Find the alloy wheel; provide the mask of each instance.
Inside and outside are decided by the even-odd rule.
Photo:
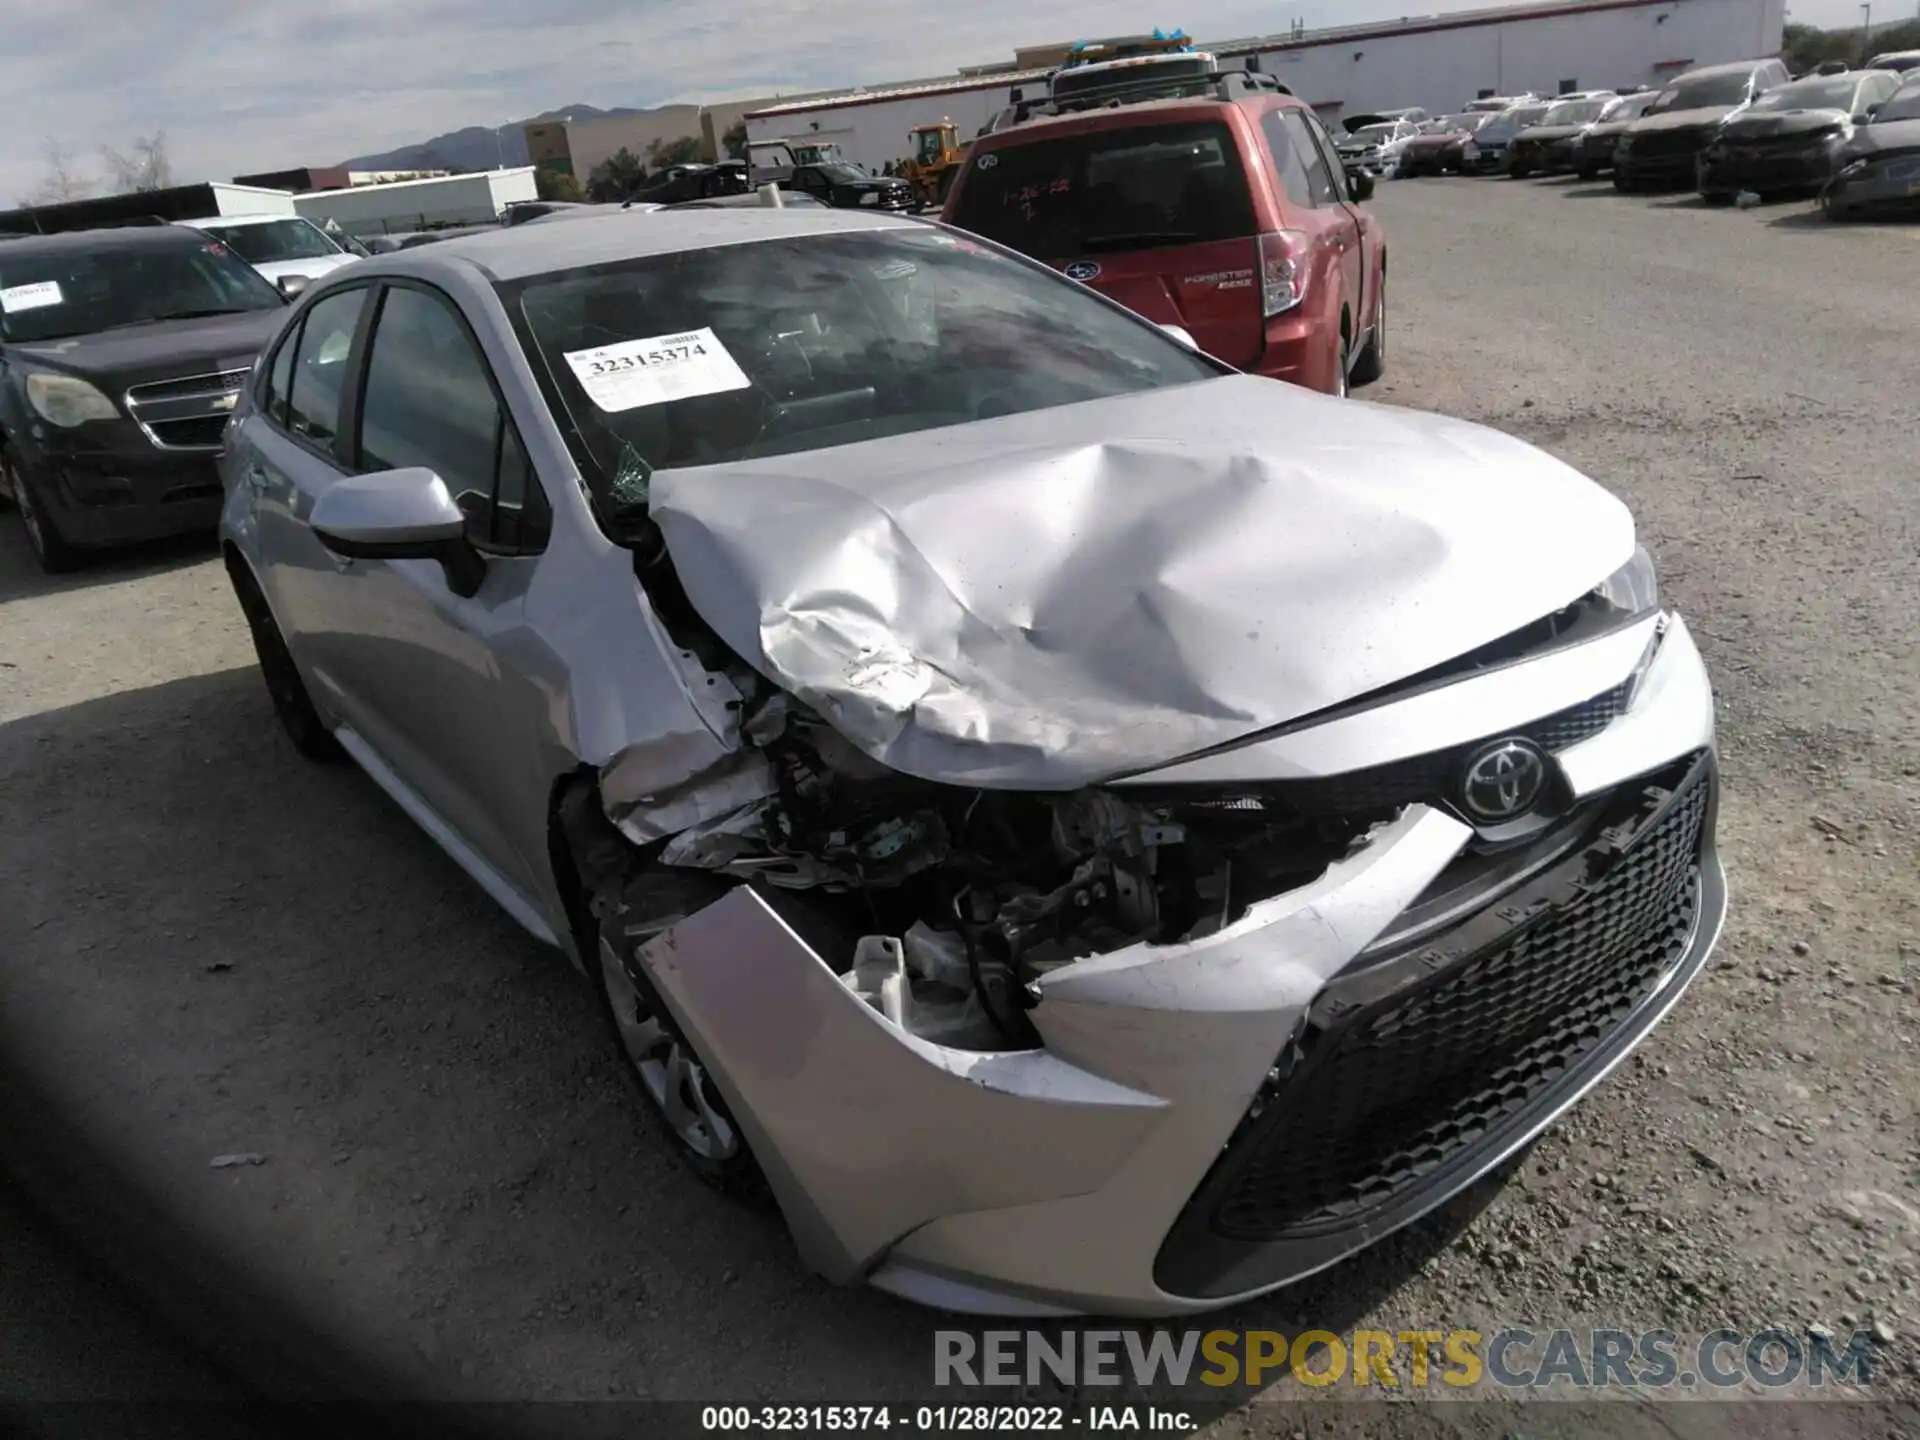
[[[655,1013],[613,946],[603,940],[600,946],[601,977],[622,1047],[642,1086],[659,1111],[677,1141],[697,1158],[715,1164],[733,1160],[742,1150],[739,1133],[704,1068],[683,1040]]]

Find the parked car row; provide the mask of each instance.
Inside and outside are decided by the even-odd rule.
[[[1729,203],[1745,192],[1763,199],[1798,193],[1814,194],[1830,218],[1920,210],[1920,54],[1890,54],[1859,70],[1831,67],[1795,78],[1777,58],[1740,62],[1688,71],[1659,91],[1521,100],[1495,112],[1465,112],[1432,122],[1399,149],[1397,173],[1539,176],[1570,172],[1587,180],[1609,172],[1617,189],[1692,188],[1709,204]]]

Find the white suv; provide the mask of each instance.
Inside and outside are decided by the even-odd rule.
[[[305,218],[287,214],[220,215],[180,222],[216,238],[270,281],[286,290],[288,281],[310,282],[368,253],[349,239],[339,241]]]

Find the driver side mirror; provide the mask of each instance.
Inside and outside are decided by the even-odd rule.
[[[1854,123],[1862,124],[1871,122],[1882,106],[1878,103],[1867,105],[1864,111],[1853,116]]]
[[[286,301],[290,304],[303,293],[310,283],[309,277],[302,275],[288,275],[280,278],[277,283],[277,287]]]
[[[1196,351],[1200,348],[1191,333],[1184,327],[1180,325],[1167,323],[1162,323],[1158,326],[1168,335],[1182,344]]]
[[[1375,189],[1375,183],[1372,175],[1362,170],[1348,174],[1348,187],[1350,199],[1355,202],[1364,202],[1373,196]]]
[[[467,520],[440,477],[429,468],[413,467],[345,477],[326,489],[314,503],[310,523],[325,548],[348,559],[426,559],[440,563],[453,593],[467,599],[476,593],[487,572],[486,562],[467,537]]]

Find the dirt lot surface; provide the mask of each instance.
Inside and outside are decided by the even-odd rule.
[[[1392,237],[1389,377],[1368,398],[1485,420],[1549,448],[1625,497],[1711,664],[1720,696],[1731,920],[1715,962],[1641,1053],[1539,1145],[1507,1186],[1311,1283],[1221,1320],[1233,1326],[1764,1328],[1880,1326],[1879,1389],[1920,1395],[1920,1064],[1914,1046],[1920,973],[1920,383],[1920,227],[1824,227],[1797,206],[1734,212],[1569,183],[1421,181],[1382,186],[1377,205]],[[166,546],[51,582],[33,571],[13,516],[0,517],[0,987],[8,1052],[58,1080],[74,1114],[267,1285],[284,1287],[434,1395],[847,1401],[924,1392],[938,1319],[877,1294],[833,1290],[801,1270],[778,1223],[714,1199],[657,1146],[570,970],[525,938],[357,772],[302,764],[276,727],[222,571],[207,545]],[[1282,1404],[1310,1396],[1289,1381],[1220,1426],[1224,1434],[1286,1435],[1354,1424],[1465,1435],[1564,1434],[1564,1409],[1455,1405],[1357,1420]],[[1881,1434],[1911,1422],[1882,1407],[1734,1414],[1698,1404],[1662,1413],[1669,1434]],[[1585,1422],[1625,1435],[1651,1422],[1643,1406]],[[209,1168],[229,1152],[259,1152],[261,1165]]]

